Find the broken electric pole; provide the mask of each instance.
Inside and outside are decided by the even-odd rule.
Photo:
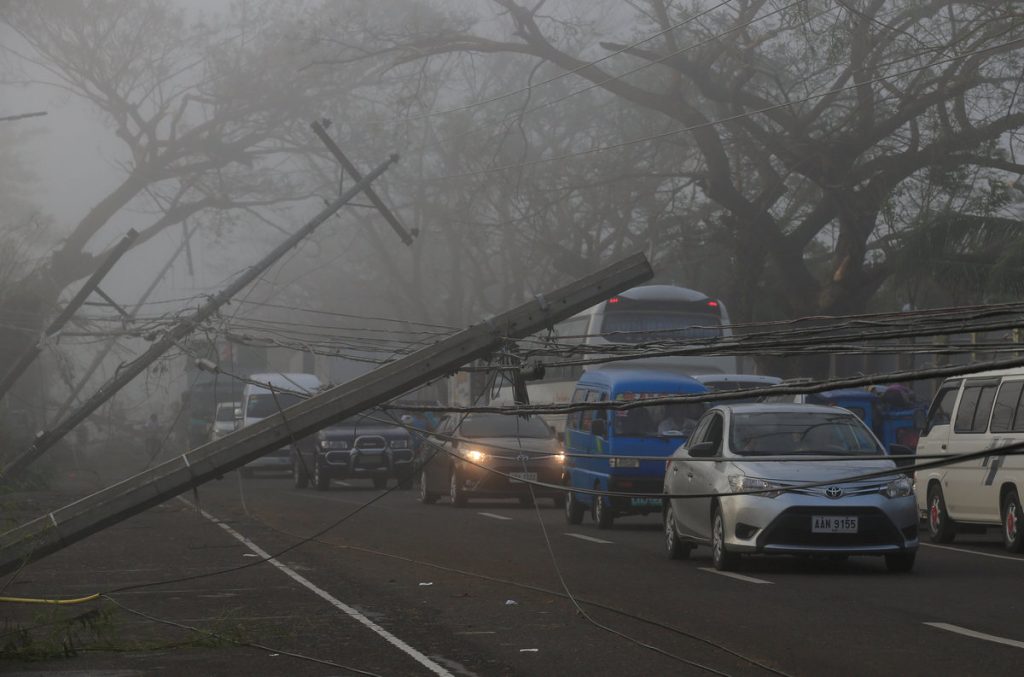
[[[510,338],[521,338],[540,331],[608,297],[651,278],[653,272],[643,254],[636,254],[568,285],[466,329],[415,352],[232,433],[0,535],[0,575],[10,573],[29,561],[36,560],[219,476],[287,443],[291,439],[309,436],[329,424],[389,400],[432,379],[452,372],[463,364],[491,353]]]

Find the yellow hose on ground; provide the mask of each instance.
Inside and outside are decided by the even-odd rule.
[[[85,597],[70,599],[51,599],[31,598],[9,597],[0,597],[0,603],[44,604],[59,605],[73,605],[85,603],[96,600],[100,597],[100,593],[96,593]]]

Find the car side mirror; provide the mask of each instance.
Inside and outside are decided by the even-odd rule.
[[[591,422],[591,433],[595,436],[603,438],[607,436],[607,422],[602,418],[597,418]]]
[[[715,456],[718,445],[712,441],[705,441],[688,448],[687,451],[689,456],[695,458],[707,458]]]
[[[914,427],[920,430],[924,430],[928,425],[927,416],[925,412],[918,408],[914,413]]]

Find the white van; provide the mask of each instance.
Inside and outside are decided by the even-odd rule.
[[[315,394],[321,387],[321,382],[315,375],[306,373],[259,373],[251,375],[242,392],[241,407],[241,427],[249,426],[303,401],[309,396]],[[251,476],[255,471],[273,471],[290,473],[292,468],[291,452],[293,446],[289,444],[247,463],[241,470],[243,477]],[[258,383],[267,385],[254,385]]]
[[[1024,513],[1021,506],[1021,497],[1024,492],[1024,457],[1017,455],[987,457],[916,472],[918,508],[927,516],[929,535],[934,542],[945,543],[954,540],[958,525],[1000,526],[1006,549],[1012,552],[1024,552]],[[923,455],[958,455],[1024,441],[1024,368],[1013,368],[948,379],[940,386],[931,405],[917,448],[917,453]]]

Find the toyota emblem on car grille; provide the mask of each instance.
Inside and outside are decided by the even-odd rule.
[[[841,497],[844,493],[842,488],[838,486],[830,486],[825,490],[825,494],[828,498],[833,499],[837,499]]]
[[[516,458],[517,461],[521,462],[525,462],[529,460],[529,456],[526,454],[519,454]]]

